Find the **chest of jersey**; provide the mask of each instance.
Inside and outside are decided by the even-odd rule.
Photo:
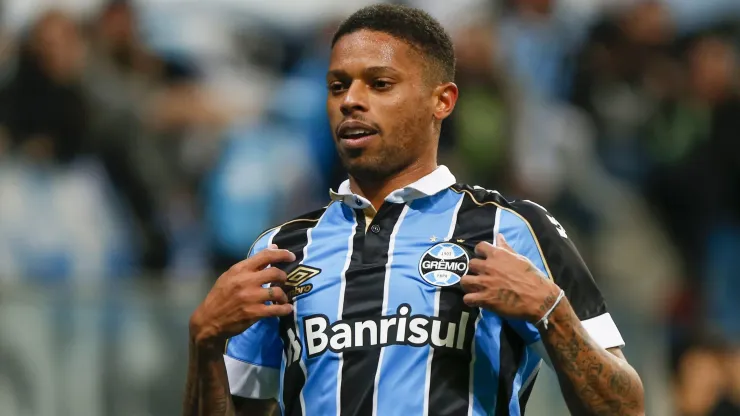
[[[337,215],[325,215],[317,225],[306,232],[305,245],[298,252],[301,261],[288,271],[286,290],[295,307],[294,323],[307,348],[307,357],[312,358],[330,350],[336,352],[393,345],[428,345],[462,350],[466,343],[466,328],[474,322],[469,318],[474,311],[463,303],[459,280],[467,273],[473,245],[483,237],[492,237],[492,229],[479,234],[469,232],[464,237],[457,224],[454,206],[443,206],[431,211],[409,205],[395,204],[382,208],[369,225],[359,213],[338,206]]]
[[[283,228],[274,234],[274,243],[297,254],[294,264],[280,266],[289,274],[286,290],[294,305],[294,315],[280,318],[280,336],[283,346],[282,386],[281,395],[284,414],[298,414],[296,408],[320,409],[320,414],[422,414],[459,415],[480,414],[474,407],[490,409],[494,403],[487,403],[500,378],[504,339],[503,321],[495,314],[465,305],[459,281],[468,271],[475,245],[482,241],[492,241],[495,230],[496,205],[481,204],[457,192],[450,191],[409,203],[384,205],[369,224],[361,211],[333,203],[311,227]],[[472,401],[474,385],[481,389],[481,398]],[[515,374],[520,356],[512,356],[510,360]],[[399,386],[415,386],[416,390],[399,390]]]

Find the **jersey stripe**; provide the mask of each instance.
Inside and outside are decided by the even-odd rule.
[[[475,334],[475,344],[474,381],[473,385],[476,415],[492,415],[498,401],[496,393],[499,387],[500,358],[498,342],[502,328],[502,321],[499,316],[487,310],[482,310],[480,321],[477,326]]]
[[[423,252],[435,244],[431,240],[441,241],[449,231],[452,215],[462,195],[447,191],[428,198],[419,199],[412,202],[400,226],[395,242],[396,248],[390,278],[387,305],[383,315],[397,315],[400,304],[412,305],[411,315],[433,316],[434,311],[434,296],[437,288],[423,280],[419,272],[419,263]],[[383,360],[379,377],[377,415],[403,414],[408,415],[421,415],[428,398],[422,393],[421,386],[425,386],[426,372],[426,364],[429,354],[429,346],[391,345],[383,347]],[[398,386],[416,386],[413,394],[400,394]]]
[[[486,414],[487,413],[481,402],[477,398],[474,393],[475,381],[475,367],[478,356],[477,352],[478,344],[474,335],[471,347],[471,356],[469,382],[468,387],[469,391],[468,400],[468,410],[467,415],[469,416]],[[475,321],[473,332],[477,334],[479,324],[482,316],[480,311],[477,318]]]
[[[347,320],[377,317],[382,315],[385,270],[387,265],[390,236],[405,205],[385,203],[378,211],[364,237],[358,230],[358,236],[355,240],[355,248],[349,268],[346,273],[346,283],[343,304],[342,319]],[[340,411],[341,415],[371,416],[373,410],[374,382],[380,355],[380,348],[349,351],[343,353],[342,381],[340,396],[341,404]],[[371,340],[367,330],[363,332],[364,343],[369,344]]]
[[[450,416],[467,416],[469,407],[469,392],[470,368],[469,364],[472,360],[471,346],[475,335],[473,331],[480,309],[466,306],[463,301],[464,293],[460,285],[456,285],[440,288],[438,311],[442,319],[452,322],[466,321],[465,342],[462,350],[443,348],[434,349],[430,372],[429,415]],[[480,205],[472,198],[466,195],[463,199],[457,215],[456,222],[450,241],[464,246],[472,257],[475,245],[482,241],[492,242],[492,237],[497,207],[493,205]],[[463,314],[467,314],[467,319],[463,319]]]
[[[529,224],[519,216],[509,211],[503,211],[501,215],[500,226],[500,232],[504,234],[508,244],[512,247],[517,248],[518,253],[525,256],[530,259],[539,270],[550,278],[552,278],[546,265],[539,244],[533,234],[526,232],[522,232],[523,226]]]
[[[296,324],[295,314],[280,318],[280,334],[283,344],[286,357],[285,367],[283,371],[282,398],[283,415],[293,416],[304,415],[301,392],[306,380],[305,368],[302,357],[295,362],[293,359],[295,352],[292,346],[300,343],[300,332]],[[325,210],[321,210],[314,213],[315,217],[308,219],[287,223],[280,227],[272,239],[272,243],[277,244],[279,248],[288,250],[296,253],[296,261],[286,264],[274,265],[289,273],[303,261],[305,250],[309,240],[310,234],[309,230],[314,227]],[[294,336],[291,341],[290,332]],[[303,347],[300,354],[303,355]]]
[[[500,366],[496,408],[495,415],[507,416],[512,415],[519,416],[518,387],[514,385],[525,351],[525,346],[524,341],[512,327],[508,323],[504,323],[500,333]]]

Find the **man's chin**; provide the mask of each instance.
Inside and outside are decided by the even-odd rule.
[[[376,160],[362,156],[353,158],[343,154],[342,159],[343,165],[348,174],[357,180],[373,182],[378,182],[386,180],[402,169],[395,168],[395,166],[384,162],[380,160]]]
[[[367,161],[361,160],[362,158],[343,159],[343,165],[348,174],[357,180],[366,181],[374,181],[372,182],[383,180],[387,178],[388,174],[384,168],[377,163],[372,163],[372,161]]]

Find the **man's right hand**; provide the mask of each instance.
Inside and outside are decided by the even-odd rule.
[[[202,346],[221,345],[229,338],[243,332],[260,319],[265,317],[284,316],[292,313],[292,308],[284,291],[279,287],[272,286],[268,288],[262,286],[266,284],[284,283],[287,278],[285,272],[269,265],[295,261],[295,255],[287,250],[281,250],[273,245],[254,256],[238,263],[220,276],[205,299],[192,315],[190,321],[190,336],[195,343]]]

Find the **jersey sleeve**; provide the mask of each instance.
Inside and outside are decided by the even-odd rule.
[[[279,318],[265,318],[253,325],[244,332],[229,339],[227,343],[224,358],[231,394],[237,396],[253,399],[269,399],[278,397],[282,355],[282,342],[279,336]],[[251,250],[250,256],[255,254],[269,246],[270,232],[258,239]]]
[[[529,201],[517,201],[511,204],[513,209],[499,209],[498,232],[503,234],[510,246],[518,253],[526,257],[543,273],[555,282],[564,292],[582,324],[592,338],[603,348],[623,347],[624,342],[616,325],[608,312],[606,303],[588,268],[562,226],[554,217],[543,208]],[[511,325],[524,339],[529,345],[541,339],[538,330],[530,323],[522,321],[509,321]]]

